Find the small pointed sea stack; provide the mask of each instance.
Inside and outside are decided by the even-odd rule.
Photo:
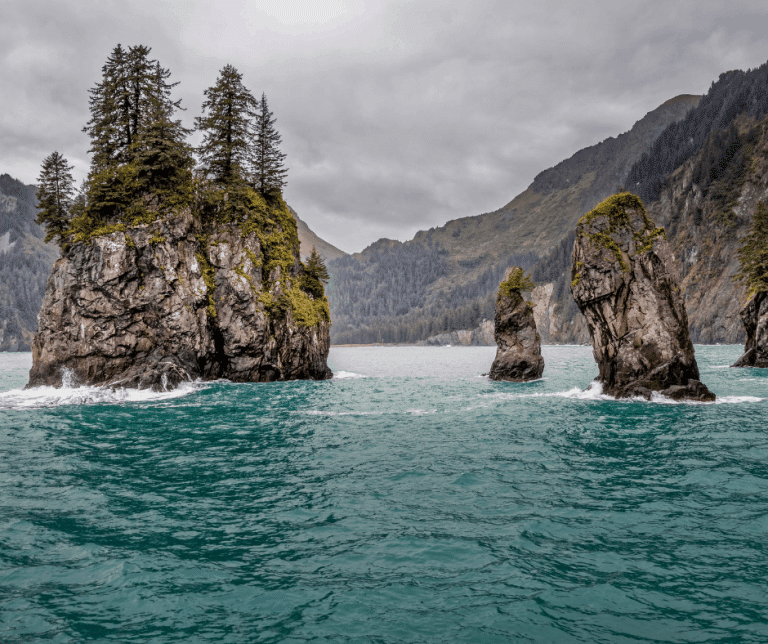
[[[768,292],[757,292],[742,309],[740,313],[746,332],[745,353],[731,366],[736,367],[749,367],[768,368]]]
[[[533,288],[533,283],[520,267],[508,268],[500,285],[496,302],[494,337],[497,344],[497,352],[489,374],[490,379],[507,381],[524,382],[540,378],[544,368],[544,361],[541,355],[541,341],[536,329],[532,305],[523,298],[521,292]]]
[[[674,260],[663,228],[658,228],[648,217],[640,199],[629,193],[619,193],[605,200],[579,220],[573,254],[571,290],[578,306],[586,318],[599,371],[598,381],[602,384],[604,393],[620,398],[641,396],[649,400],[653,391],[676,400],[714,401],[716,397],[700,380],[683,299],[675,278]]]

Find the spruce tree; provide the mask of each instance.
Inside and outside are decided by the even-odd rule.
[[[749,233],[744,237],[737,253],[741,267],[734,279],[746,285],[749,297],[759,292],[768,292],[768,209],[762,200],[758,205],[753,217]]]
[[[173,119],[176,109],[180,109],[179,102],[173,102],[170,98],[170,89],[177,84],[169,85],[166,81],[170,73],[155,60],[153,66],[148,75],[151,90],[143,94],[141,126],[136,132],[136,140],[132,147],[131,156],[136,165],[139,182],[144,191],[154,193],[178,190],[184,182],[191,185],[191,170],[194,165],[191,148],[185,140],[190,131],[184,127],[179,119]]]
[[[245,88],[242,82],[242,75],[231,65],[226,65],[221,71],[215,85],[204,91],[206,98],[202,105],[203,117],[196,117],[196,128],[203,133],[203,139],[198,149],[203,171],[216,182],[220,184],[227,184],[237,179],[242,179],[244,170],[248,162],[252,135],[251,120],[255,116],[256,102],[250,91]]]
[[[264,195],[276,192],[281,193],[286,182],[287,169],[283,167],[286,155],[281,152],[278,147],[281,142],[281,137],[274,126],[276,120],[268,107],[266,96],[263,92],[259,105],[259,109],[255,124],[254,142],[251,160],[253,184]]]
[[[44,225],[46,229],[45,243],[55,238],[60,245],[64,243],[65,234],[68,229],[71,216],[70,209],[72,205],[74,194],[74,180],[71,173],[73,168],[63,156],[56,151],[44,159],[38,181],[38,188],[37,195],[39,211],[36,222],[40,225]]]
[[[117,164],[119,152],[124,149],[127,144],[126,116],[129,112],[127,89],[125,81],[127,58],[127,53],[119,43],[102,68],[102,81],[89,90],[89,108],[91,117],[83,130],[92,139],[89,151],[92,155],[91,167],[92,173]]]
[[[324,284],[327,284],[330,278],[326,265],[322,257],[313,245],[311,253],[306,259],[303,269],[303,274],[301,280],[301,286],[304,291],[309,293],[316,299],[322,298],[325,294],[324,289]]]
[[[170,72],[148,56],[152,49],[142,45],[132,46],[127,51],[118,44],[102,69],[102,80],[90,92],[91,118],[84,129],[91,138],[92,161],[88,181],[87,215],[96,223],[121,218],[143,216],[147,194],[165,190],[167,196],[184,182],[191,184],[191,169],[193,162],[191,150],[184,140],[188,132],[174,116],[181,103],[171,98],[171,92],[176,83],[169,83]]]
[[[172,88],[178,83],[168,83],[170,72],[159,65],[158,61],[149,58],[150,48],[142,45],[132,46],[126,51],[121,45],[117,45],[102,69],[102,81],[90,90],[89,107],[92,116],[83,129],[90,137],[92,158],[91,172],[95,173],[118,164],[131,162],[133,155],[133,146],[158,113],[158,104],[169,119],[180,106],[180,101],[173,101],[170,96]]]

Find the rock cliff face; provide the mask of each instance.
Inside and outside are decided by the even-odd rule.
[[[745,352],[732,367],[751,367],[768,368],[768,292],[759,292],[752,297],[742,309],[740,314],[746,333]]]
[[[326,364],[329,347],[329,319],[325,298],[315,301],[298,286],[301,270],[295,226],[288,218],[267,234],[251,227],[231,225],[205,228],[188,210],[148,224],[124,228],[72,244],[54,266],[48,284],[33,345],[33,365],[28,386],[61,385],[63,379],[80,384],[169,389],[186,380],[224,378],[238,382],[328,378],[332,375]]]
[[[540,378],[544,368],[544,361],[541,355],[541,341],[536,329],[532,305],[524,300],[519,288],[515,288],[514,283],[516,274],[522,277],[522,268],[508,268],[506,272],[497,297],[494,324],[494,335],[498,349],[488,377],[494,380],[522,382]]]
[[[580,220],[574,245],[571,289],[576,302],[586,319],[599,369],[598,381],[602,384],[604,393],[618,397],[640,396],[650,399],[652,392],[658,392],[673,399],[714,400],[715,396],[699,380],[699,373],[689,332],[686,310],[676,279],[673,257],[665,238],[665,232],[649,219],[640,200],[630,193],[621,193],[607,199]]]
[[[495,345],[494,336],[494,326],[493,321],[485,319],[475,329],[465,329],[442,333],[431,336],[425,340],[415,343],[420,346],[444,346],[448,345],[457,346],[491,346]]]

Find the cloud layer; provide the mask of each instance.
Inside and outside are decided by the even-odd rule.
[[[88,170],[87,139],[80,130],[87,120],[87,90],[99,80],[101,67],[114,45],[146,44],[178,82],[188,124],[198,115],[204,89],[214,83],[219,69],[228,62],[237,67],[255,96],[265,91],[275,114],[290,168],[285,197],[317,234],[346,251],[356,251],[383,236],[402,240],[454,218],[495,210],[524,190],[537,173],[586,146],[629,129],[634,122],[669,98],[682,93],[704,93],[719,74],[730,69],[755,67],[768,60],[768,7],[757,1],[727,3],[680,0],[641,3],[541,1],[537,3],[484,0],[469,3],[450,0],[329,0],[200,2],[187,0],[61,2],[5,0],[0,11],[0,170],[30,183],[36,179],[42,158],[56,148],[73,162],[80,177]]]

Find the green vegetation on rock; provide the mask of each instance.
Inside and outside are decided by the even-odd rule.
[[[632,232],[635,243],[635,252],[644,253],[652,250],[655,239],[659,237],[667,238],[663,227],[657,227],[650,219],[640,198],[628,192],[619,192],[606,199],[579,220],[579,234],[589,238],[592,244],[611,253],[624,272],[628,271],[629,267],[619,246],[610,235],[617,233],[620,229],[629,228]],[[634,210],[642,216],[643,226],[638,229],[633,226],[629,211]],[[604,219],[609,224],[607,229],[591,232],[586,228],[595,224],[600,219]],[[578,285],[580,278],[580,273],[576,272],[572,280],[572,286]]]
[[[525,274],[523,267],[514,267],[511,271],[508,279],[500,283],[497,297],[522,297],[521,291],[532,291],[535,285],[530,276]]]
[[[176,84],[169,81],[170,72],[150,57],[150,48],[141,45],[127,48],[117,45],[104,65],[102,80],[90,90],[90,119],[83,129],[90,138],[91,166],[87,179],[76,195],[68,161],[56,151],[44,160],[38,196],[41,206],[38,222],[48,227],[48,239],[56,238],[65,253],[75,244],[88,243],[101,236],[122,232],[126,245],[135,249],[137,236],[129,229],[152,227],[147,242],[151,245],[166,242],[165,220],[191,215],[196,222],[197,258],[207,291],[207,313],[216,319],[215,270],[208,258],[209,248],[225,242],[213,233],[235,230],[254,248],[257,239],[260,254],[247,248],[245,254],[255,268],[261,268],[261,285],[244,272],[245,257],[235,272],[249,282],[253,291],[272,317],[286,314],[290,310],[299,326],[312,326],[330,320],[324,286],[328,279],[327,270],[312,257],[307,267],[300,261],[297,223],[281,194],[285,181],[284,155],[279,149],[280,137],[264,94],[258,103],[242,82],[242,76],[231,64],[223,67],[215,84],[206,90],[201,117],[196,118],[196,128],[202,135],[197,170],[187,138],[190,133],[176,117],[181,102],[170,97]],[[273,298],[272,291],[284,294]]]

